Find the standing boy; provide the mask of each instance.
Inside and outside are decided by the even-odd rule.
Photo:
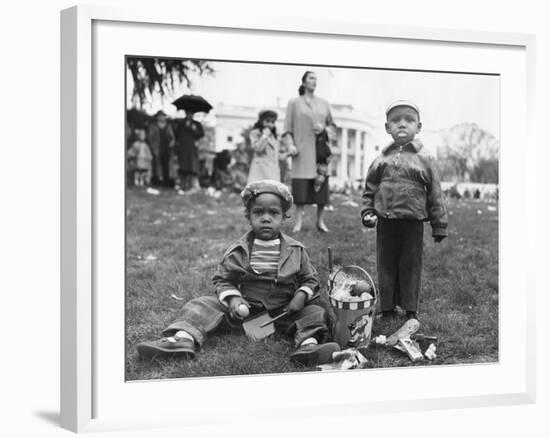
[[[367,174],[361,214],[363,225],[370,228],[377,226],[377,265],[382,315],[386,317],[396,314],[395,306],[399,306],[406,311],[407,318],[417,318],[418,304],[421,285],[424,221],[430,221],[434,242],[441,242],[447,235],[447,213],[443,202],[440,181],[435,160],[423,147],[422,143],[414,137],[421,131],[420,113],[418,108],[413,102],[400,100],[393,103],[387,108],[385,128],[393,140],[372,163]]]

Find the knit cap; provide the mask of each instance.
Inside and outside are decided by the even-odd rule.
[[[241,193],[241,197],[246,208],[248,206],[251,200],[263,193],[271,193],[279,196],[282,200],[283,211],[285,212],[289,210],[293,203],[293,198],[287,186],[279,181],[266,179],[249,183]]]

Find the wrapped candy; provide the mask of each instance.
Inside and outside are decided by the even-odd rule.
[[[416,342],[411,340],[409,336],[404,338],[400,338],[397,343],[394,347],[402,351],[407,354],[411,361],[415,362],[422,359],[422,354],[418,345]]]
[[[332,353],[332,363],[320,365],[316,368],[322,371],[347,370],[354,369],[362,369],[368,367],[368,361],[359,350],[353,348],[349,348],[344,350]]]
[[[429,345],[429,346],[425,352],[424,355],[428,360],[434,360],[437,356],[435,352],[436,351],[436,347],[433,343]]]

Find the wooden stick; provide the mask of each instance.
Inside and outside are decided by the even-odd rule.
[[[267,321],[260,325],[260,328],[263,328],[270,324],[274,323],[274,322],[288,314],[288,310],[284,311],[280,314],[268,321]]]
[[[285,310],[280,314],[276,316],[270,320],[265,322],[260,325],[260,328],[263,328],[272,323],[287,315],[288,314],[288,310]],[[318,292],[317,294],[313,295],[311,299],[308,302],[315,300],[320,296]]]

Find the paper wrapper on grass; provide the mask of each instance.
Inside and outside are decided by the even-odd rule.
[[[415,319],[408,319],[397,331],[387,338],[387,343],[390,347],[396,345],[401,338],[405,338],[409,337],[418,331],[420,327],[420,322]]]
[[[437,356],[435,352],[436,350],[436,346],[432,343],[425,352],[424,355],[428,360],[434,360]]]
[[[360,351],[354,348],[350,348],[345,350],[344,350],[333,353],[332,357],[333,361],[332,363],[320,365],[316,368],[319,370],[324,371],[343,370],[358,369],[368,368],[368,361],[363,355]]]

